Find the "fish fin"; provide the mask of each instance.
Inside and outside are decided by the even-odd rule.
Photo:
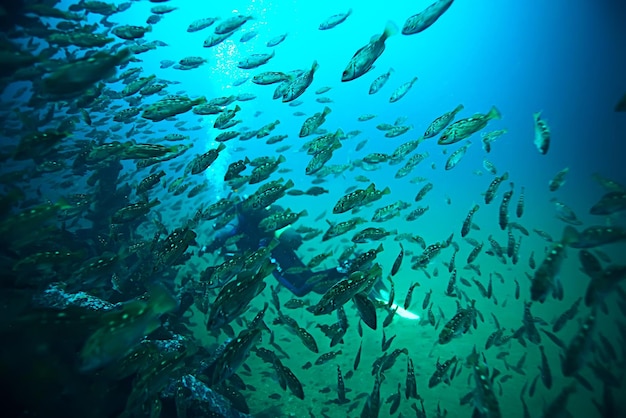
[[[488,119],[501,119],[501,114],[497,107],[494,104],[487,115]]]
[[[380,37],[384,40],[383,41],[389,37],[394,35],[398,33],[399,31],[398,27],[393,21],[389,20],[386,25],[383,33]]]
[[[573,226],[569,225],[565,227],[563,234],[562,241],[564,245],[567,245],[580,240],[579,236],[579,232]]]

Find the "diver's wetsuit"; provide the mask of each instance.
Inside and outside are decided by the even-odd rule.
[[[311,272],[295,252],[302,243],[302,237],[289,226],[278,238],[278,244],[271,252],[272,261],[276,264],[276,268],[273,272],[274,277],[298,297],[304,296],[310,292],[324,293],[327,289],[321,288],[308,279],[315,275],[324,274],[324,283],[335,283],[346,277],[346,274],[334,268],[319,272]],[[268,209],[246,212],[242,211],[239,204],[237,217],[234,222],[229,225],[228,235],[244,234],[237,242],[237,248],[243,252],[255,250],[262,246],[268,245],[275,236],[273,231],[267,232],[259,227],[260,222],[267,216],[282,210],[277,206],[272,206]],[[297,273],[285,273],[287,269],[302,270]]]

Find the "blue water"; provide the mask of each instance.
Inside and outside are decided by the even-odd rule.
[[[392,348],[406,347],[417,368],[418,388],[429,416],[434,416],[438,403],[449,411],[448,416],[471,416],[471,409],[458,402],[475,385],[467,368],[452,383],[429,390],[426,385],[439,356],[443,361],[455,355],[464,360],[475,345],[481,351],[487,336],[494,330],[492,312],[508,331],[521,326],[524,300],[529,299],[528,260],[531,251],[539,265],[549,244],[531,231],[537,228],[559,239],[565,225],[554,217],[553,196],[573,209],[585,226],[604,224],[609,220],[589,214],[589,208],[606,192],[591,176],[596,173],[626,185],[626,115],[612,110],[626,90],[626,2],[614,0],[601,2],[569,1],[482,2],[457,0],[434,25],[418,35],[391,35],[373,70],[352,82],[341,83],[341,73],[354,53],[391,22],[401,28],[406,18],[427,6],[430,2],[332,1],[223,1],[174,0],[165,3],[179,8],[165,15],[143,39],[164,41],[168,45],[138,56],[143,75],[179,82],[166,90],[209,99],[241,93],[256,94],[256,99],[240,103],[239,127],[257,129],[277,119],[281,121],[272,134],[290,135],[282,143],[266,146],[264,139],[232,140],[205,176],[210,186],[200,197],[182,201],[159,190],[161,219],[171,230],[193,215],[197,209],[231,193],[221,179],[229,163],[245,157],[277,156],[276,148],[288,143],[286,172],[272,176],[293,180],[297,189],[305,190],[313,184],[303,169],[311,158],[299,149],[306,139],[297,138],[305,117],[292,115],[297,110],[309,116],[324,109],[314,91],[328,85],[331,111],[322,127],[330,132],[361,130],[359,135],[344,141],[327,165],[351,164],[371,152],[391,153],[398,145],[420,137],[433,119],[463,103],[465,108],[456,119],[487,112],[495,104],[503,119],[491,121],[484,131],[507,129],[486,155],[478,133],[471,136],[468,153],[454,170],[443,170],[447,157],[463,143],[442,147],[433,138],[422,143],[416,152],[428,152],[430,156],[406,177],[397,180],[393,174],[403,165],[385,166],[371,172],[355,168],[320,184],[331,192],[318,197],[286,197],[279,202],[295,211],[308,210],[310,215],[298,223],[325,229],[328,221],[346,221],[351,214],[332,215],[332,207],[350,186],[366,187],[368,183],[357,183],[354,176],[365,175],[380,189],[389,186],[391,193],[358,214],[369,219],[375,208],[401,200],[411,203],[422,185],[409,182],[420,175],[435,185],[422,204],[430,209],[420,220],[410,223],[400,216],[381,226],[419,235],[429,244],[446,239],[452,232],[461,248],[456,258],[460,278],[477,277],[462,267],[471,247],[460,238],[460,227],[469,209],[476,203],[482,205],[473,220],[481,228],[470,235],[486,244],[477,262],[481,267],[483,284],[494,271],[504,276],[504,284],[494,278],[494,292],[500,304],[482,298],[475,288],[465,289],[485,317],[485,323],[448,345],[432,348],[439,331],[398,317],[385,333],[398,336]],[[356,332],[357,312],[348,304],[350,325],[340,357],[325,365],[302,371],[305,360],[316,360],[293,335],[277,328],[282,347],[292,355],[286,363],[302,381],[307,397],[302,401],[281,390],[269,367],[252,355],[248,362],[254,373],[244,379],[258,390],[245,393],[252,413],[261,416],[322,416],[320,410],[333,417],[358,416],[361,406],[348,414],[348,405],[324,404],[335,398],[336,364],[349,371],[360,340]],[[489,365],[514,376],[496,389],[503,417],[522,417],[519,390],[536,376],[540,350],[531,344],[526,350],[514,340],[509,345],[486,352]],[[509,212],[513,212],[522,185],[525,189],[525,214],[520,221],[532,234],[522,240],[519,264],[504,266],[485,253],[490,233],[504,246],[507,234],[498,228],[498,203],[511,182],[515,189]],[[432,300],[449,321],[456,309],[455,299],[443,295],[449,276],[446,266],[452,251],[446,250],[428,268],[429,274],[438,269],[440,276],[429,279],[420,271],[410,270],[407,258],[395,281],[397,299],[402,300],[410,283],[421,282],[413,295],[412,311],[425,317],[420,305],[427,290],[434,289]],[[259,86],[249,82],[233,87],[233,81],[265,71],[287,71],[310,68],[314,61],[320,63],[312,84],[300,98],[304,104],[293,107],[272,98],[274,86]],[[580,272],[577,251],[572,249],[561,271],[566,299],[533,306],[533,314],[550,323],[584,293],[589,279]],[[187,24],[200,17],[229,17],[237,13],[255,17],[224,43],[210,49],[201,45],[213,28],[187,34]],[[365,330],[361,367],[347,383],[350,399],[373,388],[370,365],[380,354],[381,331]],[[187,163],[193,156],[217,145],[214,139],[221,131],[212,128],[214,116],[200,117],[189,112],[176,118],[203,129],[181,132],[190,135],[194,147],[177,161]],[[538,383],[535,397],[525,397],[534,418],[571,380],[560,375],[559,348],[543,337],[556,382],[550,391]],[[579,385],[576,397],[570,399],[568,410],[575,417],[600,416],[591,399],[601,400],[602,383],[586,370],[583,374],[595,385],[593,393]],[[267,65],[251,70],[240,70],[235,64],[249,54],[271,52],[265,42],[285,32],[287,36]],[[493,177],[481,167],[485,156],[502,172],[510,173],[494,202],[486,206],[482,197]],[[534,146],[533,113],[541,111],[552,131],[552,141],[547,155],[541,155]],[[144,25],[154,3],[138,0],[128,10],[109,19],[120,24]],[[384,402],[405,379],[406,361],[403,355],[387,374],[380,393]],[[317,238],[300,248],[304,261],[331,248],[337,256],[347,244],[339,239],[324,244]],[[208,63],[190,71],[158,68],[161,60],[177,61],[188,56],[202,56]],[[388,139],[374,126],[401,118],[414,128],[402,136]],[[506,370],[503,361],[496,359],[497,350],[508,350],[511,365],[527,350],[526,377]],[[609,300],[609,314],[603,315],[600,330],[606,336],[616,333],[617,298]],[[400,247],[390,237],[378,259],[387,274]],[[345,22],[326,32],[316,29],[327,16],[354,9]],[[140,142],[178,131],[170,121],[152,123],[153,134],[133,138]],[[334,317],[315,317],[304,311],[294,311],[294,318],[311,330],[315,322],[333,324]],[[584,307],[559,335],[568,343],[589,310]],[[181,274],[203,269],[221,259],[193,257],[181,270]],[[402,100],[389,104],[392,91],[417,75],[418,81]],[[395,69],[386,85],[375,95],[367,94],[371,82],[390,68]],[[548,182],[560,169],[570,167],[563,188],[549,193]],[[623,243],[602,247],[616,265],[624,262]],[[211,243],[211,229],[206,226],[199,228],[199,245]],[[135,182],[147,175],[126,164],[125,171]],[[197,334],[207,345],[224,339],[202,335],[202,319]],[[253,303],[256,312],[270,296],[268,288]],[[624,354],[617,337],[613,341],[622,358],[612,360],[624,370]],[[400,409],[403,417],[415,414],[404,397]],[[166,179],[168,183],[183,175],[169,165]],[[514,278],[523,286],[520,300],[513,299]],[[247,43],[238,42],[242,34],[254,30],[259,34]],[[326,340],[316,328],[312,332],[326,353]],[[378,115],[372,121],[358,122],[358,116],[369,113]],[[422,252],[416,244],[404,244],[408,254]],[[256,187],[247,186],[235,192],[243,196],[253,193]],[[609,222],[624,225],[624,217],[617,214]],[[91,129],[78,124],[75,138]],[[357,142],[368,140],[362,151],[355,151]],[[145,107],[159,98],[153,96],[140,103]],[[275,391],[283,396],[278,401],[267,397]],[[5,90],[5,99],[17,88],[17,84]],[[388,416],[388,405],[383,404],[380,416]],[[61,1],[58,8],[66,9],[73,2]],[[106,85],[121,92],[122,83]],[[325,211],[321,221],[312,220]],[[282,291],[282,302],[290,297]],[[331,393],[319,392],[329,386]],[[91,14],[88,21],[100,20]]]

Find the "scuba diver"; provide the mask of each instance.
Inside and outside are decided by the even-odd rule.
[[[242,235],[236,242],[238,252],[245,253],[270,244],[274,238],[278,241],[271,251],[271,261],[277,266],[272,273],[276,279],[296,296],[301,297],[306,295],[312,291],[323,294],[334,284],[347,276],[347,270],[343,266],[316,272],[308,269],[296,252],[303,242],[302,236],[289,226],[277,231],[267,231],[260,227],[261,221],[272,214],[284,211],[280,206],[275,205],[259,210],[245,211],[240,203],[234,207],[237,213],[234,219],[217,233],[212,243],[203,250],[207,252],[224,249],[225,242],[231,237],[238,234]],[[235,255],[226,249],[226,256]],[[324,278],[320,280],[312,279],[315,276]]]
[[[276,266],[273,272],[274,277],[297,297],[302,297],[312,292],[320,294],[324,294],[335,284],[348,276],[350,261],[336,267],[314,272],[306,266],[296,252],[303,242],[303,238],[291,225],[277,231],[267,231],[260,227],[260,221],[275,213],[284,211],[280,206],[275,205],[259,210],[245,211],[241,202],[235,205],[236,215],[232,221],[218,233],[211,245],[204,248],[205,252],[212,252],[218,250],[225,251],[227,256],[235,255],[227,250],[224,243],[231,237],[238,234],[243,234],[236,242],[237,252],[246,253],[267,245],[275,238],[278,242],[270,251],[271,260]],[[373,286],[368,295],[372,300],[385,304],[389,303],[390,294],[381,278]],[[402,318],[413,320],[421,320],[420,316],[394,303],[389,306]]]

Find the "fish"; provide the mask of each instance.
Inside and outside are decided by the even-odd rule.
[[[394,70],[392,67],[387,72],[377,77],[371,84],[369,90],[370,95],[374,94],[380,91],[387,82]],[[363,121],[371,119],[376,115],[368,115],[367,114],[368,118],[359,117],[359,121]]]
[[[485,203],[488,204],[494,199],[498,189],[500,185],[503,181],[508,180],[509,175],[507,171],[500,176],[496,176],[489,185],[487,190],[485,194]]]
[[[495,165],[490,161],[485,158],[484,160],[483,158],[483,167],[491,174],[495,175],[497,174],[497,170]]]
[[[328,30],[333,28],[342,23],[350,16],[352,12],[352,7],[347,12],[333,15],[326,19],[319,25],[318,30]]]
[[[102,318],[103,326],[97,329],[85,342],[79,354],[81,371],[87,372],[99,369],[121,359],[133,349],[141,340],[145,336],[161,326],[160,316],[173,310],[176,306],[176,301],[162,286],[153,286],[148,291],[149,297],[147,301],[139,299],[129,301],[125,303],[118,309],[105,313]]]
[[[228,34],[233,32],[239,28],[254,17],[250,16],[238,15],[226,19],[216,26],[214,30],[215,34],[220,35]]]
[[[372,217],[371,222],[383,222],[393,218],[399,214],[401,210],[408,208],[411,205],[402,201],[398,201],[380,208],[376,209]]]
[[[418,399],[420,398],[417,393],[417,385],[416,380],[413,363],[412,359],[407,355],[407,373],[405,387],[405,398],[407,399],[411,398]]]
[[[354,229],[358,225],[367,222],[364,218],[359,217],[355,217],[343,222],[338,223],[334,224],[327,220],[329,227],[322,237],[322,242],[327,240],[344,234]]]
[[[303,94],[312,82],[315,73],[319,67],[318,61],[314,61],[309,71],[305,71],[301,74],[292,80],[287,82],[284,93],[282,95],[282,102],[292,102]]]
[[[337,384],[338,390],[338,397],[336,401],[339,404],[344,404],[350,401],[346,397],[345,385],[344,380],[339,365],[337,365],[337,374],[338,386]]]
[[[519,197],[517,202],[516,209],[516,214],[517,218],[521,218],[523,216],[524,210],[524,193],[525,189],[522,185]]]
[[[444,325],[444,327],[440,333],[438,339],[439,344],[447,344],[455,337],[457,337],[469,331],[471,325],[474,319],[476,312],[474,307],[475,301],[472,301],[471,306],[463,309],[459,309],[453,318]]]
[[[404,24],[402,30],[402,35],[411,35],[419,33],[425,30],[437,21],[449,8],[452,4],[454,0],[437,0],[422,11],[408,18]]]
[[[218,19],[209,17],[210,18],[203,18],[195,20],[189,24],[189,25],[186,31],[191,33],[199,31],[209,27],[215,23]]]
[[[468,256],[467,261],[468,264],[471,264],[478,256],[482,250],[483,246],[483,243],[480,243],[480,244],[474,247]]]
[[[370,196],[376,191],[374,182],[372,183],[365,189],[358,189],[352,192],[345,195],[339,199],[333,208],[333,213],[337,214],[346,212],[359,206]],[[383,192],[389,193],[390,191],[387,187]]]
[[[536,327],[535,323],[535,319],[532,314],[530,310],[531,306],[531,302],[524,301],[523,327],[517,332],[521,332],[525,334],[531,343],[540,344],[541,340],[541,337]]]
[[[419,282],[416,282],[412,283],[407,292],[403,306],[404,310],[408,310],[411,304],[413,291],[414,291],[415,287],[420,286]]]
[[[206,326],[207,330],[214,330],[222,328],[236,318],[246,311],[251,300],[263,291],[266,285],[264,281],[265,277],[271,273],[276,266],[267,259],[259,266],[257,271],[252,260],[250,255],[244,262],[244,266],[236,279],[230,281],[221,288],[216,298],[211,305],[209,316]],[[271,249],[277,245],[277,242],[273,242],[267,247],[263,247],[256,256],[261,258],[263,254],[267,255]]]
[[[267,232],[276,231],[284,228],[292,224],[297,221],[300,217],[308,215],[308,211],[305,209],[298,213],[292,212],[289,208],[283,212],[279,212],[263,219],[259,224],[259,227]]]
[[[549,189],[552,193],[553,192],[561,188],[565,182],[565,177],[570,169],[567,167],[558,172],[549,182]]]
[[[114,75],[117,66],[125,62],[131,58],[131,52],[127,47],[112,54],[105,51],[100,51],[90,56],[63,64],[55,69],[52,73],[42,79],[42,93],[52,96],[50,98],[62,98],[66,96],[81,93],[93,86],[98,82]],[[75,74],[82,74],[77,78]]]
[[[120,25],[113,28],[111,32],[112,33],[122,39],[127,40],[134,40],[143,37],[145,33],[153,31],[151,26],[145,27],[138,26],[132,25]]]
[[[423,135],[425,139],[435,137],[453,121],[456,116],[456,114],[463,110],[464,106],[460,103],[454,110],[447,112],[440,116],[430,123]]]
[[[564,354],[561,358],[561,369],[564,376],[574,376],[582,367],[591,349],[592,341],[592,334],[594,330],[597,317],[595,307],[592,307],[592,309],[578,331],[575,336],[567,347]]]
[[[449,157],[446,162],[445,166],[445,170],[450,170],[454,168],[459,163],[466,153],[472,142],[468,141],[461,147],[453,152]]]
[[[382,34],[373,36],[369,43],[356,51],[343,72],[341,80],[343,82],[351,81],[365,74],[371,70],[374,63],[385,50],[385,42],[387,38],[396,34],[397,32],[397,27],[392,22],[388,22]]]
[[[177,96],[159,100],[153,104],[147,106],[141,115],[141,117],[157,122],[178,114],[184,113],[192,109],[194,106],[206,103],[206,98],[202,97],[195,99],[190,99],[184,96]]]
[[[240,42],[243,43],[247,42],[255,38],[258,34],[258,32],[254,30],[249,30],[243,34],[240,39]]]
[[[544,329],[541,329],[548,338],[553,342],[560,348],[564,350],[566,349],[566,347],[565,343],[554,334]]]
[[[351,241],[355,243],[366,243],[383,239],[388,236],[397,233],[397,231],[387,231],[383,228],[379,228],[369,227],[371,228],[366,228],[358,232],[352,237]]]
[[[588,249],[603,245],[619,242],[626,240],[626,229],[618,226],[605,226],[597,225],[586,228],[582,231],[577,230],[571,226],[565,227],[568,231],[568,236],[572,238],[568,246],[578,249]]]
[[[233,109],[229,109],[222,111],[216,119],[215,119],[213,127],[219,129],[226,129],[232,127],[233,125],[231,121],[241,109],[240,105],[236,105]]]
[[[357,351],[353,365],[353,370],[355,371],[357,370],[360,363],[362,347],[362,339],[359,346],[359,348]]]
[[[111,218],[111,224],[120,224],[134,221],[140,217],[145,215],[149,213],[150,209],[162,203],[157,199],[152,200],[154,201],[148,202],[148,201],[131,204],[119,209],[115,212]]]
[[[391,395],[386,401],[386,403],[391,403],[390,409],[389,412],[390,416],[396,413],[400,405],[401,395],[401,385],[402,384],[398,383],[397,390],[397,392]]]
[[[595,215],[609,215],[626,210],[626,192],[622,191],[613,191],[607,193],[602,196],[598,202],[593,205],[590,209],[590,214]]]
[[[430,207],[426,206],[427,207],[418,207],[412,211],[407,215],[405,219],[408,221],[414,221],[421,217],[423,215],[428,211]]]
[[[185,170],[186,174],[188,172],[192,174],[199,174],[203,172],[216,161],[220,153],[227,147],[222,143],[220,143],[217,148],[211,149],[205,153],[199,155],[189,162]]]
[[[433,189],[434,185],[430,182],[426,184],[419,190],[414,199],[417,202],[423,199],[426,195],[429,192]]]
[[[363,267],[373,262],[379,252],[385,251],[382,243],[380,243],[376,249],[371,249],[362,253],[355,258],[351,263],[348,269],[348,274],[358,271]],[[374,265],[371,271],[367,271],[369,275],[376,274],[379,272],[380,266]]]
[[[563,233],[563,237],[560,242],[555,242],[549,251],[547,256],[535,272],[531,284],[531,300],[543,303],[546,299],[549,292],[552,292],[553,298],[562,299],[562,291],[558,282],[557,278],[563,261],[566,256],[566,248],[573,238],[570,228],[566,228]]]
[[[487,126],[488,122],[494,119],[501,119],[500,111],[494,106],[493,106],[487,114],[478,114],[478,113],[471,117],[458,120],[445,128],[438,140],[438,145],[450,145],[469,137],[476,132],[477,132]]]
[[[453,365],[455,365],[458,361],[457,357],[453,356],[452,358],[441,363],[437,359],[436,365],[436,369],[432,376],[430,377],[428,385],[429,388],[432,388],[438,385],[439,383],[444,382],[449,385],[450,383],[451,376],[449,376],[449,372]]]
[[[278,357],[274,357],[273,362],[273,366],[277,373],[279,382],[282,388],[284,389],[288,387],[291,392],[299,399],[304,399],[305,396],[302,384],[299,380],[295,375],[292,370],[283,364]]]
[[[318,357],[316,361],[315,362],[316,365],[322,365],[332,360],[339,355],[342,354],[342,350],[337,350],[339,351],[331,351],[327,353],[325,353]]]
[[[538,374],[533,380],[529,388],[529,396],[532,397],[533,397],[536,389],[536,385],[538,380],[540,376],[540,374]]]
[[[270,71],[269,72],[265,72],[255,75],[252,79],[252,83],[260,85],[268,85],[292,80],[288,74],[280,72]]]
[[[427,309],[428,305],[429,305],[431,296],[432,296],[433,290],[431,289],[430,291],[426,293],[424,299],[422,303],[422,308],[423,310]]]
[[[400,251],[393,263],[391,271],[391,275],[392,277],[396,275],[399,270],[401,266],[404,255],[404,249],[401,243],[399,244],[400,248]]]
[[[444,295],[449,296],[455,297],[457,296],[456,291],[456,281],[457,273],[456,269],[453,269]],[[481,285],[480,282],[475,282]]]
[[[412,129],[412,125],[410,126],[395,126],[388,130],[387,131],[384,136],[387,138],[393,138],[402,135]]]
[[[499,373],[497,370],[491,376],[485,359],[482,362],[477,354],[475,356],[476,359],[472,365],[473,375],[475,381],[474,400],[475,415],[480,416],[494,418],[498,418],[502,416],[499,404],[493,389],[493,382]]]
[[[373,330],[377,330],[377,322],[376,309],[372,301],[365,295],[361,293],[358,293],[354,296],[353,301],[359,313],[359,316],[364,323]]]
[[[552,386],[552,375],[547,358],[545,352],[544,345],[539,346],[541,358],[541,364],[539,367],[540,371],[541,379],[545,387],[549,390]]]
[[[542,417],[549,417],[566,416],[570,414],[567,410],[567,403],[568,399],[576,390],[576,383],[570,383],[569,385],[564,387],[559,393],[556,398],[545,407],[543,413]]]
[[[499,208],[499,225],[501,230],[505,230],[507,227],[509,221],[508,208],[511,199],[513,194],[512,187],[511,190],[505,192],[503,195],[500,207]],[[508,255],[511,257],[513,254]]]
[[[311,269],[318,266],[325,260],[332,255],[332,252],[324,252],[315,256],[308,262],[306,267],[310,269]]]
[[[272,52],[268,54],[269,53],[259,54],[253,54],[246,57],[238,62],[237,67],[241,69],[251,69],[256,68],[267,63],[271,59],[275,56],[275,50],[272,50]]]
[[[568,321],[574,318],[578,311],[578,308],[583,298],[579,298],[572,304],[573,305],[560,315],[554,323],[552,328],[552,332],[557,332],[561,330]]]
[[[246,157],[243,159],[230,163],[224,175],[224,181],[228,181],[234,179],[239,176],[241,172],[243,172],[246,168],[246,164],[250,164],[250,158]]]
[[[383,330],[383,334],[382,347],[381,347],[383,352],[387,351],[395,338],[398,335],[395,335],[387,340],[384,329]]]
[[[250,184],[255,184],[259,183],[264,180],[268,179],[271,174],[278,169],[278,166],[286,161],[286,159],[283,155],[279,155],[276,159],[273,159],[266,162],[257,166],[253,169],[248,182]]]
[[[327,106],[325,106],[322,112],[317,112],[312,116],[306,119],[301,128],[299,135],[300,138],[305,137],[310,135],[314,133],[325,121],[326,116],[333,111]]]
[[[601,303],[608,294],[614,290],[618,289],[619,284],[626,278],[626,266],[622,265],[609,265],[606,269],[602,270],[600,267],[599,271],[595,272],[590,275],[591,279],[585,294],[585,306],[594,306],[594,304]]]
[[[351,273],[349,277],[338,282],[334,285],[324,294],[320,300],[311,310],[314,315],[320,315],[330,313],[344,304],[354,296],[364,290],[369,283],[370,277],[364,273],[359,271],[356,271]]]
[[[551,136],[550,129],[546,122],[541,117],[541,112],[533,113],[534,125],[534,130],[535,134],[534,143],[536,147],[540,154],[544,155],[548,152],[550,145],[551,140]]]
[[[399,86],[392,94],[389,99],[390,104],[398,101],[405,96],[412,87],[414,83],[418,80],[418,77],[413,77],[411,80]]]

